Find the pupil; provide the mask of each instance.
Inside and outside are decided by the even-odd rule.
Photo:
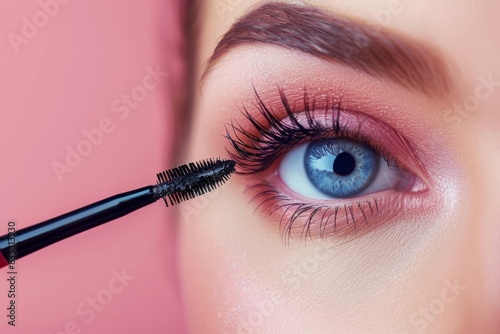
[[[337,174],[343,176],[344,176],[348,175],[354,171],[355,165],[355,161],[352,155],[346,152],[343,152],[338,155],[334,161],[333,166],[333,171]]]

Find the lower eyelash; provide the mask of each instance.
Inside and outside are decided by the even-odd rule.
[[[288,244],[294,233],[291,232],[301,229],[300,234],[300,239],[313,239],[312,227],[316,224],[315,232],[322,240],[326,234],[329,235],[332,233],[326,233],[327,228],[337,236],[344,234],[346,235],[351,234],[352,230],[348,230],[350,226],[354,231],[360,224],[369,225],[369,219],[379,212],[379,200],[375,197],[361,201],[357,201],[350,204],[338,205],[333,207],[326,205],[319,205],[295,202],[280,191],[273,185],[266,181],[248,187],[246,191],[252,191],[257,193],[251,198],[251,202],[260,201],[255,210],[260,209],[265,218],[275,215],[279,215],[279,220],[280,235],[284,244]],[[300,227],[295,224],[298,219],[305,221]]]

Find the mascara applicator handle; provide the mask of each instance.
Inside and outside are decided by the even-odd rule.
[[[0,268],[7,266],[10,262],[14,261],[47,246],[125,215],[150,204],[161,198],[157,193],[153,192],[154,185],[145,187],[112,196],[95,203],[86,206],[35,225],[17,231],[14,235],[8,234],[0,237]]]
[[[150,204],[162,198],[168,207],[167,197],[172,205],[199,196],[216,188],[225,182],[235,170],[236,161],[217,158],[200,161],[176,167],[157,174],[157,184],[153,186],[148,186],[106,198],[100,201],[40,223],[0,237],[0,268],[4,267],[22,257],[57,242],[125,215]]]

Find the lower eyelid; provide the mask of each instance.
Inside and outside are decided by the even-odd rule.
[[[429,206],[429,192],[408,193],[395,191],[387,191],[347,200],[331,200],[326,201],[294,198],[289,194],[281,190],[279,185],[272,182],[277,175],[273,175],[266,179],[248,187],[248,192],[261,215],[278,225],[282,240],[286,243],[290,239],[321,238],[332,237],[336,239],[351,239],[367,233],[379,226],[384,225],[400,218],[409,221],[422,211],[428,211],[433,210],[433,206]]]

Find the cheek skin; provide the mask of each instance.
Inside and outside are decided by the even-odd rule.
[[[500,208],[498,204],[500,177],[498,172],[500,168],[500,113],[482,113],[476,129],[469,130],[471,139],[470,150],[470,173],[474,178],[474,189],[470,190],[471,196],[470,200],[473,211],[471,215],[468,241],[468,248],[470,254],[463,254],[469,259],[469,273],[473,273],[470,278],[470,285],[471,295],[475,297],[475,307],[471,312],[476,312],[477,320],[475,331],[480,328],[482,332],[497,332],[500,327],[500,320],[498,316],[500,308],[500,262],[497,257],[500,252]],[[496,94],[488,103],[492,110],[495,110],[500,102],[500,95]]]
[[[395,327],[398,322],[403,322],[403,330],[409,315],[420,306],[428,304],[442,290],[442,277],[449,277],[444,273],[449,268],[438,263],[452,263],[448,249],[450,236],[444,231],[427,232],[420,230],[422,225],[432,225],[433,221],[422,221],[412,227],[388,228],[382,229],[351,244],[337,245],[331,241],[306,245],[294,243],[288,248],[281,244],[277,230],[270,229],[271,224],[252,214],[253,208],[248,205],[236,180],[223,188],[217,196],[210,199],[188,223],[183,222],[181,237],[182,279],[186,288],[189,319],[194,333],[211,332],[241,332],[248,327],[258,333],[275,332],[302,333],[316,333],[327,332],[328,328],[337,328],[341,332],[361,332],[365,327],[377,332],[383,332],[388,323]],[[439,282],[438,286],[428,291],[433,282]],[[398,309],[386,312],[391,306]],[[453,312],[458,312],[461,308],[455,307]]]

